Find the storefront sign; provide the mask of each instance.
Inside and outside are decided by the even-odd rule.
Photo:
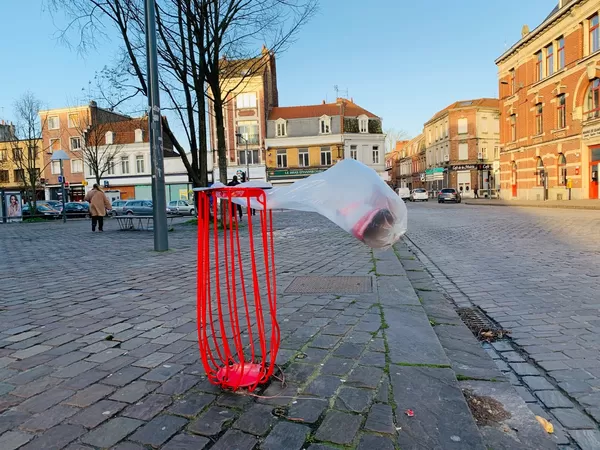
[[[595,126],[591,127],[588,127],[583,129],[582,136],[583,140],[587,140],[600,136],[600,126]]]
[[[310,175],[319,173],[324,172],[327,168],[307,168],[305,169],[301,168],[296,169],[268,169],[268,175],[269,179],[278,178],[291,178],[306,177]]]
[[[469,170],[491,170],[493,165],[489,164],[459,164],[457,165],[452,165],[451,168],[456,171]]]

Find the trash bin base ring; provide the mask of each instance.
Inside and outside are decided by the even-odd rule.
[[[238,364],[234,364],[222,367],[218,370],[216,376],[218,381],[222,386],[241,387],[246,387],[256,385],[262,378],[263,380],[266,371],[261,364],[253,364],[249,363],[244,365]]]

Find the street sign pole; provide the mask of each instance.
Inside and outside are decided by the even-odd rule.
[[[63,223],[66,223],[66,210],[65,205],[66,199],[65,182],[63,166],[63,161],[61,158],[59,162],[60,166],[61,182],[62,204],[62,211]]]
[[[168,233],[166,211],[166,200],[163,153],[163,145],[159,89],[157,53],[156,25],[155,14],[155,0],[145,0],[146,49],[147,53],[147,73],[149,136],[151,155],[154,228],[154,251],[168,251]]]

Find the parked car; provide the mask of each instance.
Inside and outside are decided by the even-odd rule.
[[[428,194],[426,190],[427,189],[420,188],[416,188],[418,189],[413,189],[410,194],[410,201],[414,202],[417,201],[428,201]]]
[[[126,202],[123,208],[122,215],[147,215],[149,216],[153,214],[153,205],[152,201],[148,200],[131,200]]]
[[[53,200],[41,200],[43,201],[38,201],[38,205],[43,204],[49,206],[51,210],[52,209],[57,211],[62,212],[62,203],[61,201]]]
[[[402,200],[406,201],[406,200],[410,199],[410,191],[408,188],[402,187],[396,189],[396,192]]]
[[[170,201],[167,206],[167,214],[185,215],[189,215],[191,216],[195,215],[195,208],[193,204],[187,201],[183,200],[177,200],[175,201]]]
[[[438,203],[453,202],[457,203],[461,203],[461,197],[459,193],[456,189],[452,188],[443,188],[438,194]]]
[[[85,202],[69,202],[65,204],[65,209],[67,217],[76,217],[85,218],[89,217],[89,203]]]
[[[127,202],[128,201],[122,200],[116,200],[112,202],[112,208],[111,215],[115,216],[119,215],[123,215],[123,208]]]
[[[51,220],[59,218],[61,216],[61,212],[50,208],[47,204],[39,203],[37,205],[37,213],[32,217],[38,217],[45,219]],[[24,205],[22,208],[22,214],[23,218],[27,218],[32,216],[31,211],[29,205]]]

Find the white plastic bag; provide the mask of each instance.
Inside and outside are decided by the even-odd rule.
[[[344,159],[324,172],[312,175],[289,186],[272,188],[266,191],[268,209],[285,209],[311,212],[315,212],[327,218],[372,248],[387,248],[397,242],[407,229],[407,212],[405,204],[374,170],[353,159]],[[268,183],[257,181],[249,181],[236,187],[271,187]],[[254,199],[249,206],[255,209],[263,209]],[[246,199],[240,198],[232,201],[246,206]]]

